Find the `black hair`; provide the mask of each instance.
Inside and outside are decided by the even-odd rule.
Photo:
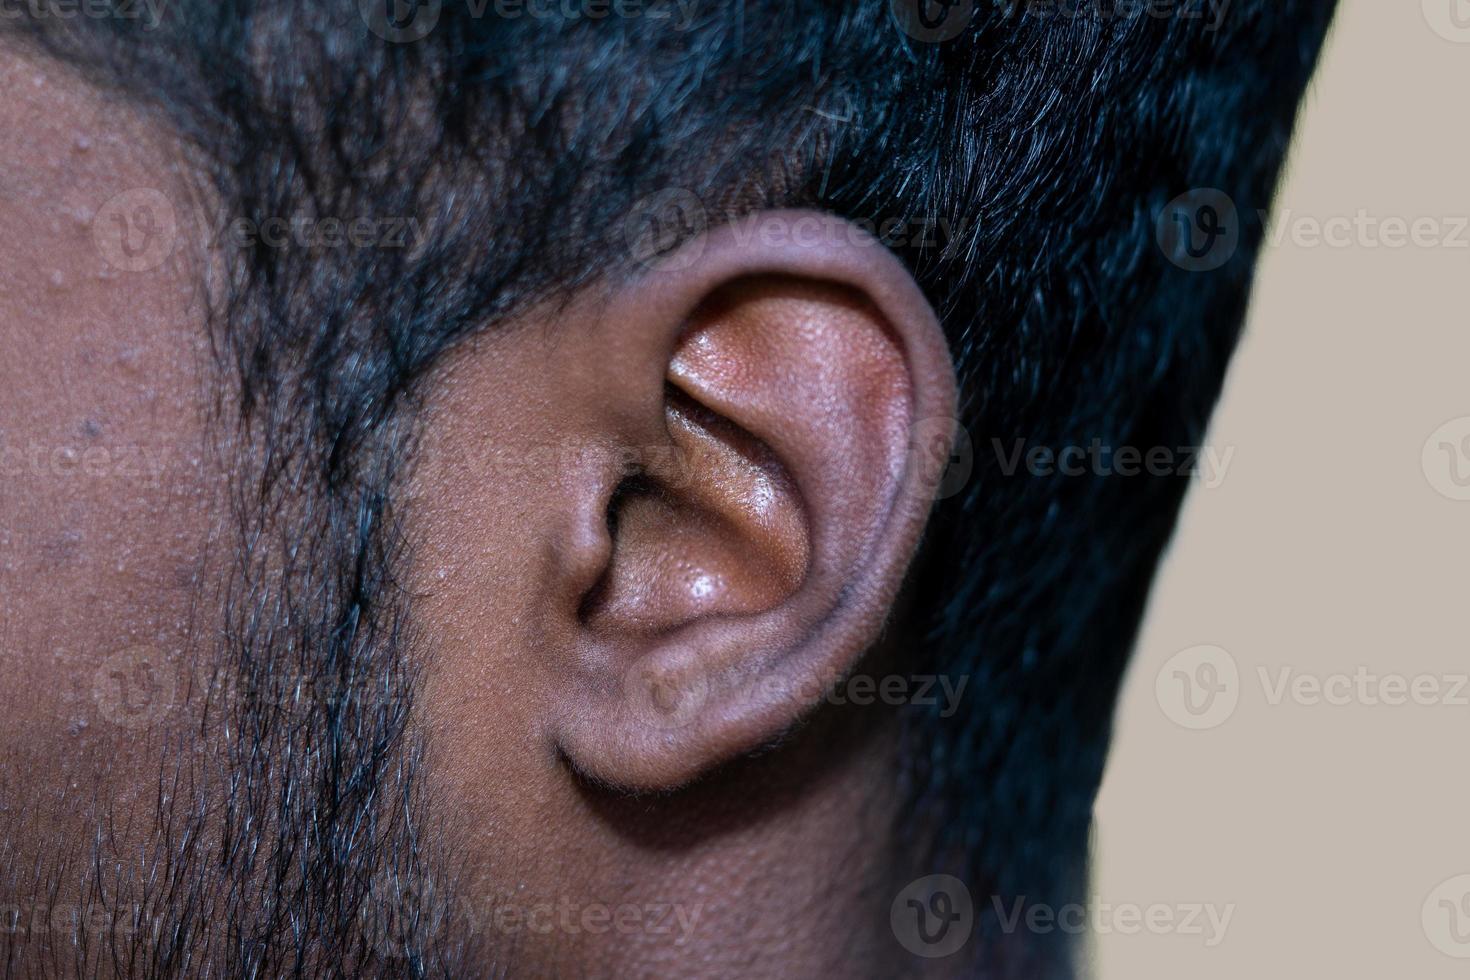
[[[912,578],[911,671],[970,678],[956,714],[913,708],[906,724],[906,771],[896,774],[934,869],[961,872],[977,893],[1061,905],[1083,889],[1092,805],[1106,757],[1114,701],[1155,567],[1189,482],[1173,474],[1061,476],[1013,466],[1013,446],[1198,447],[1240,329],[1264,230],[1247,218],[1271,203],[1297,110],[1333,10],[1333,0],[1243,0],[1156,5],[1119,0],[904,3],[798,0],[643,5],[644,16],[570,19],[505,16],[468,0],[419,3],[427,22],[364,15],[371,4],[322,0],[174,0],[157,28],[127,17],[25,23],[30,40],[162,116],[196,152],[210,199],[229,215],[414,216],[421,231],[407,249],[250,249],[233,254],[216,297],[213,333],[242,441],[242,560],[233,589],[232,667],[256,684],[292,657],[295,670],[342,685],[313,716],[237,731],[241,760],[279,754],[273,773],[298,794],[241,805],[235,825],[284,829],[255,843],[294,889],[249,892],[260,907],[231,951],[236,970],[274,976],[340,956],[326,911],[273,951],[284,909],[299,901],[346,916],[365,895],[360,863],[373,829],[352,822],[362,801],[414,797],[402,758],[412,675],[391,653],[411,631],[411,610],[391,587],[401,528],[393,491],[412,448],[418,384],[450,348],[538,300],[563,296],[601,276],[637,274],[646,212],[668,209],[686,234],[769,207],[817,207],[879,230],[938,310],[959,370],[969,479],[938,503]],[[1210,263],[1170,246],[1171,201],[1204,192],[1237,206],[1229,253]],[[262,635],[263,606],[310,597],[294,638]],[[367,676],[394,697],[366,706],[341,693]],[[305,828],[310,857],[291,852],[286,829]],[[294,600],[272,598],[282,555]],[[436,968],[428,953],[409,958],[413,973]],[[260,531],[290,526],[266,546]]]

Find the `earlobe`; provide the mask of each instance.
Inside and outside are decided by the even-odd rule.
[[[645,446],[642,466],[581,504],[600,509],[609,540],[597,546],[605,564],[578,604],[576,668],[561,691],[550,732],[558,750],[583,776],[624,789],[668,790],[780,736],[812,710],[829,685],[851,670],[877,638],[922,533],[938,475],[912,458],[909,441],[916,421],[953,416],[956,384],[942,332],[927,302],[895,257],[856,228],[831,216],[780,212],[757,216],[764,223],[817,222],[819,236],[772,245],[728,227],[710,234],[693,260],[669,263],[621,289],[598,318],[592,336],[627,367],[603,392],[609,439]]]

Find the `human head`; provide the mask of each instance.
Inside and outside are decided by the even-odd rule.
[[[14,829],[16,893],[96,893],[156,924],[117,941],[168,971],[448,972],[485,962],[526,975],[573,973],[596,957],[720,973],[920,963],[888,933],[889,903],[907,881],[942,872],[968,881],[980,918],[967,951],[934,970],[1061,971],[1069,951],[1041,937],[1004,935],[988,896],[1061,904],[1083,889],[1088,828],[1118,685],[1152,574],[1188,482],[1171,473],[1038,473],[1012,465],[1014,446],[1198,446],[1241,323],[1261,232],[1248,224],[1219,268],[1195,268],[1160,247],[1160,220],[1181,193],[1212,187],[1247,210],[1268,205],[1331,4],[1237,0],[1216,17],[1138,12],[1133,5],[971,5],[954,37],[931,36],[886,4],[751,3],[663,7],[669,17],[539,18],[447,1],[383,20],[352,3],[174,3],[150,21],[33,15],[8,24],[7,132],[33,126],[34,140],[12,144],[8,266],[26,271],[0,319],[17,349],[9,438],[41,446],[43,465],[22,464],[5,524],[25,531],[6,589],[27,706],[5,738],[17,794],[64,825]],[[682,946],[643,923],[635,939],[579,925],[588,905],[697,908],[704,927]],[[169,697],[136,727],[96,715],[111,678],[147,675]],[[833,698],[828,686],[850,676],[946,679],[958,698]],[[565,901],[577,905],[579,932],[490,926],[496,911]],[[105,477],[55,462],[71,446],[106,450]],[[149,464],[130,476],[114,464],[128,446]],[[74,842],[37,861],[52,834]]]

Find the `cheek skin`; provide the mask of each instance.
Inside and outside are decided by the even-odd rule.
[[[132,800],[146,806],[158,772],[141,736],[149,721],[177,717],[190,667],[183,652],[213,625],[195,622],[214,495],[203,433],[200,365],[205,357],[205,325],[183,243],[192,230],[170,166],[144,125],[96,99],[58,69],[7,56],[0,61],[0,133],[26,133],[26,140],[0,140],[0,394],[0,655],[6,682],[0,689],[0,768],[25,775],[6,786],[13,800],[41,799],[33,817],[57,850],[55,820],[100,795],[125,816]],[[116,194],[149,188],[177,204],[176,250],[153,268],[130,271],[110,262],[107,215],[119,213]],[[54,791],[66,793],[69,804],[46,806]]]
[[[548,603],[558,567],[556,510],[560,483],[577,463],[565,448],[546,441],[541,425],[557,409],[522,381],[536,375],[537,345],[486,338],[475,345],[495,346],[493,355],[482,349],[464,350],[430,386],[434,401],[425,421],[408,499],[412,560],[410,578],[419,654],[429,666],[414,711],[429,740],[429,774],[437,798],[453,801],[438,816],[463,823],[450,828],[478,881],[471,891],[493,899],[507,897],[521,874],[548,867],[547,829],[565,826],[566,801],[558,792],[559,764],[540,728],[552,692],[545,688],[549,671],[527,669],[527,658],[543,662],[557,657],[568,641],[557,633],[559,621],[574,617],[578,597],[569,592]],[[547,615],[560,604],[567,616]]]
[[[435,819],[449,821],[446,838],[459,863],[469,912],[479,916],[484,939],[510,945],[546,973],[585,974],[584,947],[600,937],[529,933],[503,934],[488,924],[495,910],[562,901],[617,903],[659,892],[666,901],[673,893],[644,879],[643,856],[619,839],[559,758],[551,728],[559,706],[580,679],[584,600],[608,565],[612,548],[576,544],[608,539],[602,513],[581,527],[567,501],[579,499],[589,483],[616,484],[621,450],[585,435],[606,412],[591,352],[579,349],[577,327],[559,323],[553,330],[504,328],[488,332],[455,353],[425,388],[430,392],[408,505],[415,635],[427,669],[414,712],[428,739],[430,793],[444,802]]]

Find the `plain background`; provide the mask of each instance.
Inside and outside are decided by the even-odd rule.
[[[1426,441],[1447,422],[1470,416],[1470,231],[1459,227],[1470,213],[1470,2],[1459,0],[1345,0],[1306,104],[1276,215],[1286,235],[1266,252],[1247,330],[1208,441],[1220,452],[1235,450],[1223,480],[1213,489],[1196,480],[1161,572],[1118,710],[1115,742],[1097,806],[1093,892],[1100,908],[1160,906],[1153,929],[1100,911],[1087,916],[1094,971],[1102,979],[1267,977],[1450,978],[1469,974],[1470,910],[1447,906],[1470,890],[1470,844],[1470,688],[1451,693],[1470,668],[1470,501],[1453,499],[1450,450]],[[1232,712],[1198,730],[1175,723],[1166,705],[1177,668],[1196,669],[1206,643],[1225,650],[1237,669]],[[1314,244],[1311,223],[1364,218],[1435,219],[1442,242],[1386,247],[1394,235],[1352,231],[1348,245]],[[1222,942],[1162,925],[1207,904],[1234,909]],[[1304,693],[1275,698],[1283,669],[1331,686],[1337,705]],[[1398,704],[1388,674],[1440,688],[1438,702]],[[1333,676],[1371,673],[1366,697]],[[1447,930],[1456,911],[1465,942]]]

